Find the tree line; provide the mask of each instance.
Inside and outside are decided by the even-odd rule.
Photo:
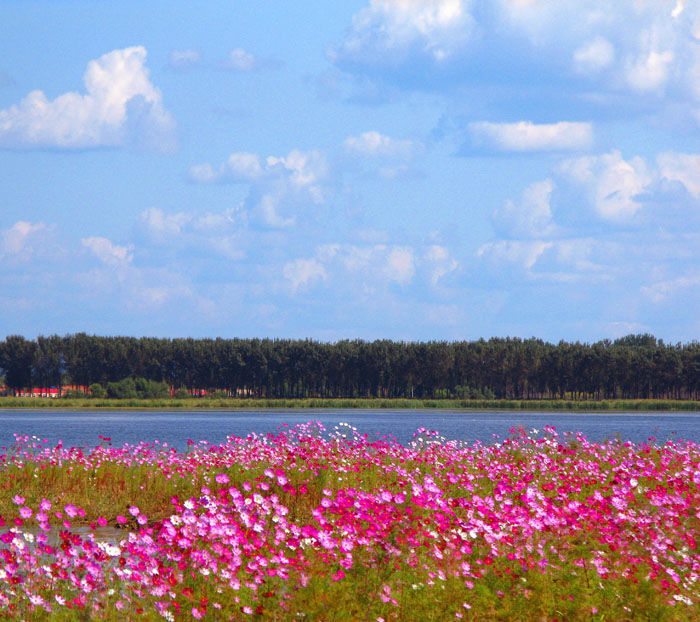
[[[9,391],[15,393],[26,388],[70,385],[87,392],[89,386],[141,379],[182,392],[216,391],[227,395],[276,398],[457,398],[464,399],[490,397],[510,399],[631,399],[648,398],[697,399],[700,395],[700,343],[666,344],[649,334],[631,335],[613,341],[549,343],[539,339],[497,338],[455,342],[439,341],[420,342],[344,340],[332,343],[309,340],[267,339],[176,339],[92,336],[81,334],[41,336],[32,341],[19,335],[8,336],[0,344],[0,372]]]

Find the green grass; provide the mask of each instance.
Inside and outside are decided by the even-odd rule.
[[[630,399],[602,400],[522,400],[488,399],[463,400],[459,399],[386,399],[339,398],[335,399],[317,398],[291,399],[243,398],[196,398],[124,399],[69,399],[0,397],[0,409],[39,409],[98,410],[102,409],[177,410],[238,410],[261,409],[455,409],[553,411],[700,411],[700,401],[690,400]]]

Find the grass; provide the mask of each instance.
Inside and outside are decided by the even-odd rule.
[[[212,410],[291,409],[453,409],[496,410],[559,411],[680,411],[691,412],[700,411],[700,401],[691,400],[627,399],[593,400],[525,400],[487,399],[471,400],[449,399],[392,399],[376,398],[372,399],[350,398],[327,399],[321,398],[285,399],[251,398],[204,398],[120,399],[19,398],[13,397],[0,397],[0,409],[24,409],[113,410],[117,409],[162,410]]]

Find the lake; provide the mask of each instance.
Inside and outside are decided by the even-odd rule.
[[[535,428],[540,430],[546,425],[556,426],[558,432],[579,431],[595,442],[617,437],[635,442],[643,442],[654,436],[659,443],[668,440],[689,440],[700,443],[700,413],[657,412],[648,414],[616,412],[612,413],[581,413],[509,411],[389,410],[264,410],[210,411],[54,411],[21,409],[17,410],[0,410],[0,446],[9,447],[14,441],[14,433],[46,439],[51,447],[62,441],[65,446],[91,447],[100,444],[100,435],[110,437],[114,446],[157,441],[184,450],[189,439],[197,442],[203,440],[218,444],[226,440],[226,436],[245,436],[251,433],[274,433],[285,424],[293,425],[310,421],[320,421],[330,433],[341,421],[350,424],[372,439],[391,436],[404,445],[412,440],[414,432],[420,427],[438,430],[444,438],[471,442],[478,440],[487,443],[508,437],[511,427]]]

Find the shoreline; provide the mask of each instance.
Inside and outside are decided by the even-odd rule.
[[[475,400],[443,399],[321,398],[273,399],[263,398],[203,398],[181,399],[174,398],[154,399],[86,399],[0,397],[0,410],[207,410],[211,411],[232,410],[285,410],[300,409],[337,410],[341,409],[358,410],[448,410],[541,411],[616,412],[625,411],[644,412],[667,411],[690,412],[700,411],[700,401],[643,399],[633,400],[624,399],[614,400],[514,400],[489,399]]]

